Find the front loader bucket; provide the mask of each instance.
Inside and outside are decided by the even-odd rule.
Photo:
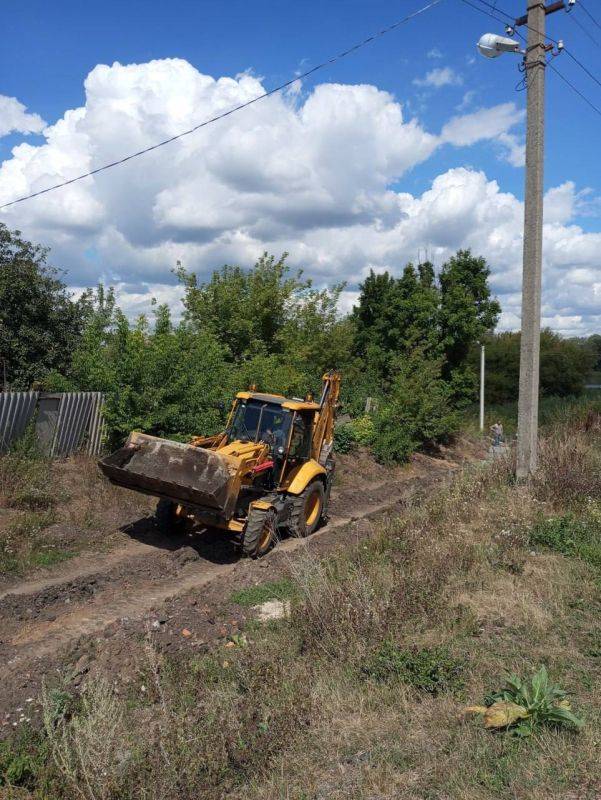
[[[134,432],[130,436],[125,446],[99,461],[100,468],[112,483],[148,494],[170,499],[178,503],[203,508],[209,508],[226,517],[231,516],[231,507],[235,498],[235,482],[237,467],[234,459],[221,456],[212,451],[198,447]]]

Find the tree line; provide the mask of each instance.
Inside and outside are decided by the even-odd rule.
[[[499,394],[511,395],[514,386],[513,357],[516,334],[493,334],[501,310],[489,287],[489,269],[485,259],[461,249],[443,265],[437,276],[432,263],[407,264],[399,277],[371,271],[361,285],[354,311],[343,316],[337,311],[343,283],[320,289],[287,264],[287,256],[264,255],[249,269],[228,265],[218,268],[206,282],[180,265],[175,272],[184,289],[182,318],[174,322],[168,305],[152,303],[149,313],[130,321],[119,307],[113,289],[98,285],[75,300],[69,295],[62,273],[48,265],[48,251],[0,225],[0,381],[5,368],[11,389],[27,389],[34,385],[53,391],[103,391],[106,395],[106,418],[111,445],[122,441],[132,429],[184,439],[193,434],[215,431],[222,425],[233,394],[253,382],[265,390],[295,396],[318,391],[322,372],[335,368],[343,371],[342,407],[351,417],[362,418],[367,397],[372,397],[376,410],[363,422],[362,435],[382,461],[402,460],[423,443],[442,441],[458,428],[461,412],[476,397],[477,381],[476,343],[486,340]],[[544,334],[550,345],[549,389],[562,380],[561,391],[569,390],[561,358],[569,359],[572,371],[590,369],[590,358],[575,359],[572,352],[589,353],[585,346]],[[577,391],[577,380],[571,381],[569,392]]]

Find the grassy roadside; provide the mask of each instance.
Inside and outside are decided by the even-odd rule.
[[[250,627],[245,637],[207,656],[177,661],[159,659],[149,639],[143,669],[148,686],[144,699],[128,706],[113,693],[109,676],[89,681],[81,699],[62,698],[55,692],[46,696],[46,730],[27,736],[24,729],[0,749],[0,768],[6,797],[166,800],[227,797],[253,800],[327,798],[450,798],[458,800],[595,798],[601,791],[597,767],[601,725],[601,448],[601,417],[588,415],[556,428],[541,449],[541,470],[532,486],[515,486],[508,463],[501,461],[463,473],[451,486],[382,525],[374,539],[328,561],[291,560],[289,582],[238,599],[247,605],[282,593],[292,597],[290,618]],[[481,721],[464,715],[464,706],[481,703],[502,685],[508,671],[530,678],[544,663],[554,683],[568,692],[574,711],[586,721],[582,730],[541,725],[527,738],[484,729]]]
[[[70,558],[89,544],[102,544],[103,534],[110,534],[117,527],[122,516],[130,510],[148,510],[149,504],[132,493],[127,493],[113,487],[99,475],[96,459],[81,455],[64,462],[50,460],[42,455],[26,436],[14,450],[0,457],[0,577],[23,575],[38,567],[48,567]]]
[[[546,430],[557,428],[567,424],[571,424],[576,420],[584,421],[590,412],[601,413],[601,390],[589,390],[579,397],[562,398],[558,397],[541,397],[539,407],[539,418],[541,429]],[[505,435],[511,439],[515,437],[517,430],[517,422],[518,406],[517,402],[502,404],[486,404],[485,409],[485,434],[488,435],[490,426],[498,420],[503,424]],[[465,431],[475,436],[479,435],[478,421],[479,417],[478,407],[474,405],[464,415],[462,427]]]

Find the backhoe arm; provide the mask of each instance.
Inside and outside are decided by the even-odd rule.
[[[340,373],[336,371],[331,371],[323,376],[323,386],[320,404],[320,410],[317,414],[313,433],[312,446],[312,457],[320,463],[324,465],[331,451],[333,443],[334,426],[336,411],[339,405],[338,401],[340,388]]]

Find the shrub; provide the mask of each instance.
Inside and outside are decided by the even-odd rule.
[[[368,413],[351,421],[350,426],[356,442],[362,446],[368,446],[372,443],[374,435],[374,423],[372,417]]]
[[[397,680],[427,693],[435,695],[445,691],[451,691],[461,688],[463,684],[461,675],[463,666],[461,662],[453,658],[447,649],[443,647],[417,649],[419,648],[404,649],[387,639],[365,660],[361,670],[364,677],[380,682],[393,680]]]
[[[459,422],[458,414],[452,407],[450,386],[441,378],[441,362],[426,359],[417,350],[409,360],[401,365],[392,385],[388,401],[377,412],[374,419],[373,449],[376,456],[383,463],[404,462],[420,445],[442,441],[457,429]]]
[[[355,432],[351,424],[345,424],[336,426],[334,432],[334,451],[343,454],[348,453],[355,449],[357,442]]]

